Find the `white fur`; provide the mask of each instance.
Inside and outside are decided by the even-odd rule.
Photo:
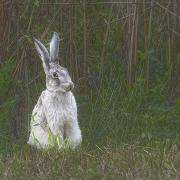
[[[35,146],[38,148],[47,148],[49,145],[47,128],[49,128],[52,134],[57,136],[58,140],[58,143],[61,144],[64,139],[67,138],[70,140],[70,146],[73,148],[80,144],[82,139],[81,134],[81,132],[78,124],[77,115],[77,108],[75,99],[73,94],[70,92],[63,93],[59,92],[51,92],[47,90],[46,90],[44,91],[43,91],[35,107],[34,108],[32,115],[31,124],[31,131],[29,139],[28,144]]]
[[[64,139],[68,139],[68,145],[73,148],[80,144],[82,139],[80,129],[78,124],[77,115],[77,109],[76,102],[74,96],[71,91],[74,86],[72,81],[67,70],[59,65],[58,62],[59,42],[59,38],[58,33],[54,32],[51,40],[50,47],[50,56],[48,51],[44,45],[38,40],[34,38],[35,47],[38,52],[43,64],[44,69],[46,76],[46,90],[42,92],[41,96],[40,96],[38,101],[34,108],[32,115],[31,122],[31,131],[29,139],[28,144],[35,146],[38,148],[46,148],[55,144],[51,142],[52,137],[56,139],[59,146],[61,147]]]

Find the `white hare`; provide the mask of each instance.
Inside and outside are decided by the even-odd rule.
[[[58,34],[54,31],[50,44],[50,56],[45,46],[38,40],[34,39],[35,46],[39,54],[42,61],[44,70],[46,75],[46,90],[43,91],[40,96],[37,103],[34,108],[32,113],[31,124],[31,130],[29,139],[27,144],[34,146],[38,148],[45,148],[49,147],[50,143],[49,132],[55,137],[60,147],[64,141],[62,140],[68,139],[70,147],[74,148],[81,143],[82,140],[81,131],[78,124],[77,113],[77,107],[75,99],[73,94],[71,91],[74,86],[69,74],[66,68],[62,67],[58,64],[59,40]]]

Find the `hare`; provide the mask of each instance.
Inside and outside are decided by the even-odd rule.
[[[43,64],[44,71],[46,75],[46,90],[43,91],[40,96],[37,103],[34,108],[32,113],[31,122],[31,130],[29,139],[27,144],[34,146],[38,148],[48,148],[51,144],[49,134],[52,134],[56,139],[60,148],[64,140],[68,138],[69,146],[74,148],[81,143],[82,139],[81,131],[78,123],[77,114],[77,107],[74,95],[71,91],[74,87],[74,85],[68,72],[66,68],[63,67],[58,64],[59,40],[58,34],[54,31],[50,44],[50,56],[48,51],[44,45],[38,40],[34,38],[35,47],[38,52]]]

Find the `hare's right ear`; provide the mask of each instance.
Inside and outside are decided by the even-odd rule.
[[[59,46],[59,40],[60,42],[58,33],[54,32],[53,33],[52,38],[50,44],[50,61],[54,63],[57,63],[58,61]]]
[[[46,74],[48,73],[49,69],[49,54],[45,46],[38,40],[34,38],[34,41],[36,49],[37,50],[40,57],[43,63],[43,67]]]

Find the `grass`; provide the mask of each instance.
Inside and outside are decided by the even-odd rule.
[[[29,148],[26,145],[22,150],[22,147],[16,147],[15,154],[13,151],[10,155],[0,157],[0,173],[1,179],[74,179],[134,179],[150,179],[154,180],[159,179],[166,180],[180,178],[178,174],[180,170],[180,153],[175,145],[168,147],[168,143],[163,146],[154,148],[137,146],[135,145],[123,145],[118,147],[104,146],[102,147],[94,146],[91,150],[84,146],[74,151],[68,150],[58,151],[54,149],[47,151],[39,151]]]
[[[115,5],[105,4],[89,5],[85,8],[75,5],[65,6],[53,4],[51,6],[43,5],[37,0],[34,2],[18,3],[14,2],[8,11],[2,6],[5,14],[2,18],[2,27],[5,27],[4,31],[8,30],[2,42],[3,47],[2,56],[3,63],[0,68],[0,179],[53,179],[112,179],[153,180],[180,179],[180,98],[174,97],[179,94],[180,86],[176,79],[178,63],[178,53],[174,31],[168,29],[175,29],[176,19],[171,13],[166,13],[165,8],[161,9],[155,6],[149,8],[150,4],[144,5],[137,9],[137,17],[135,21],[135,27],[131,22],[131,5],[123,4]],[[73,151],[67,149],[59,151],[52,149],[48,151],[38,151],[25,145],[28,134],[28,127],[32,109],[40,93],[45,86],[41,62],[37,57],[31,37],[38,37],[48,44],[51,31],[58,31],[62,38],[60,50],[60,64],[67,67],[73,78],[77,80],[75,94],[77,100],[80,125],[83,136],[83,143],[80,149]],[[127,85],[127,70],[128,60],[138,59],[136,63],[132,63],[132,73],[128,73],[128,77],[132,77],[134,83]],[[134,34],[136,26],[138,31],[137,36],[133,38],[130,34]],[[172,97],[168,97],[168,92],[172,88]],[[166,101],[172,99],[172,104]],[[169,6],[170,10],[176,9]],[[113,8],[112,14],[109,7]],[[128,58],[130,53],[133,58]],[[175,8],[177,3],[173,3]]]
[[[13,109],[15,102],[10,103],[2,107],[6,113],[1,113],[0,124],[1,129],[0,158],[0,176],[2,180],[21,179],[64,179],[112,179],[149,180],[163,179],[161,180],[171,179],[178,180],[180,177],[180,138],[179,134],[180,130],[180,112],[179,114],[180,102],[178,97],[174,104],[169,104],[166,99],[166,90],[167,84],[163,81],[154,81],[154,85],[147,89],[145,85],[145,80],[139,75],[133,86],[129,87],[123,77],[118,68],[114,70],[110,77],[104,74],[102,82],[97,78],[95,83],[94,78],[87,83],[87,89],[83,92],[79,92],[75,91],[79,113],[79,121],[83,136],[83,143],[81,147],[74,151],[67,149],[62,150],[52,149],[45,151],[40,151],[32,148],[26,145],[28,119],[36,100],[34,94],[39,95],[42,89],[41,84],[37,84],[40,90],[35,90],[33,85],[28,88],[26,110],[22,109],[22,115],[20,120],[23,119],[21,128],[19,133],[21,137],[19,142],[14,141],[10,136],[10,127],[4,125],[4,122],[11,124],[12,116],[11,109]],[[8,98],[5,102],[9,102]],[[2,133],[3,128],[5,133]]]
[[[172,105],[168,105],[162,94],[163,88],[157,88],[146,91],[144,88],[144,82],[140,78],[133,87],[120,92],[120,86],[115,83],[104,84],[105,87],[99,88],[99,91],[92,91],[89,89],[90,94],[78,96],[77,100],[79,107],[79,118],[83,136],[83,145],[78,149],[73,151],[68,149],[61,150],[53,149],[46,151],[40,151],[29,147],[22,142],[14,143],[7,147],[3,154],[0,155],[0,175],[1,179],[62,179],[115,179],[149,180],[163,179],[161,180],[172,179],[176,180],[180,177],[179,173],[180,169],[179,132],[179,103]]]

